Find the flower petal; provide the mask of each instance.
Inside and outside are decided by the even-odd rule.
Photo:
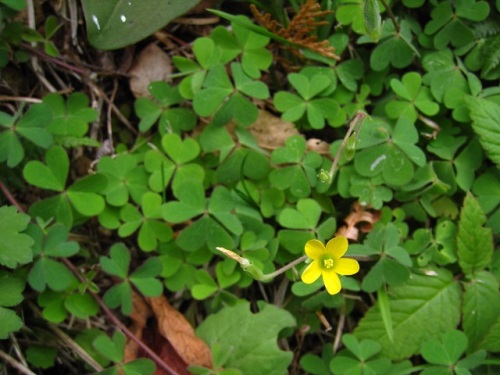
[[[358,261],[357,261],[353,259],[346,258],[343,258],[336,260],[334,270],[337,273],[341,275],[352,275],[358,272],[360,268]]]
[[[345,253],[347,250],[348,246],[348,242],[346,238],[342,236],[338,236],[330,240],[326,245],[326,252],[330,255],[337,259],[341,258]]]
[[[302,274],[301,277],[302,281],[307,284],[310,284],[316,281],[321,275],[321,269],[318,261],[314,261],[310,264],[309,264]]]
[[[326,250],[324,244],[320,241],[316,239],[313,239],[308,241],[305,246],[305,252],[309,258],[314,259],[314,260],[318,259],[325,254]]]
[[[341,289],[341,284],[340,280],[338,276],[335,272],[331,271],[327,272],[323,272],[322,274],[324,283],[328,293],[332,295],[337,294]]]

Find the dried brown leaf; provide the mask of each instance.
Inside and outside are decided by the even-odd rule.
[[[359,231],[366,233],[371,231],[375,223],[379,220],[380,216],[380,211],[366,211],[364,206],[361,205],[357,202],[355,202],[352,207],[351,213],[343,220],[347,225],[342,227],[337,230],[336,235],[338,236],[340,235],[354,241],[358,241],[359,235]]]
[[[129,317],[132,322],[128,329],[140,340],[142,340],[144,330],[146,326],[148,318],[152,315],[152,311],[144,300],[143,297],[134,291],[133,291],[132,295],[133,305],[133,310]],[[134,360],[138,358],[139,348],[138,344],[132,340],[128,340],[125,348],[124,361],[125,363]]]
[[[262,110],[259,114],[259,116],[256,122],[248,128],[250,132],[255,138],[260,147],[269,150],[273,150],[279,147],[283,147],[286,141],[290,136],[300,134],[293,123],[284,121],[279,117],[273,115],[266,111]]]
[[[156,81],[169,81],[172,69],[171,58],[160,48],[156,44],[152,43],[143,50],[136,59],[128,73],[131,77],[129,82],[131,90],[135,97],[145,97],[150,96],[148,89],[149,83]]]
[[[196,336],[194,329],[181,313],[171,306],[165,296],[159,296],[159,297],[147,299],[157,321],[158,327],[158,332],[166,339],[170,342],[175,350],[187,365],[196,365],[213,368],[211,352],[209,348],[205,342]]]

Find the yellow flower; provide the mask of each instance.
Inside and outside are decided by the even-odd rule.
[[[322,275],[323,281],[329,294],[333,295],[338,293],[341,289],[341,283],[338,274],[343,275],[353,275],[359,271],[359,263],[353,259],[342,258],[348,247],[348,242],[346,238],[341,235],[330,240],[325,246],[321,241],[314,239],[307,242],[305,246],[305,254],[314,261],[303,271],[301,278],[304,283],[309,284],[313,283]]]

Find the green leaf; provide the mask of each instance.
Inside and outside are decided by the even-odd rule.
[[[500,141],[498,135],[500,132],[500,124],[498,121],[500,114],[500,105],[485,99],[467,97],[465,101],[471,112],[470,114],[473,121],[472,126],[474,130],[479,136],[480,142],[486,153],[491,160],[498,165],[500,162]]]
[[[400,27],[400,32],[396,32],[394,25],[390,22],[385,22],[382,28],[382,34],[379,42],[370,56],[370,66],[375,71],[381,71],[388,67],[389,64],[396,68],[403,68],[408,66],[412,61],[416,52],[413,46],[410,45],[408,41],[412,41],[412,34],[409,26],[407,22],[401,20]]]
[[[205,191],[204,190],[202,184],[195,181],[191,181],[179,185],[176,196],[180,201],[171,201],[162,205],[162,217],[167,221],[173,223],[180,223],[190,219],[203,213],[206,207]]]
[[[34,241],[31,237],[26,234],[20,233],[26,229],[30,220],[29,215],[18,213],[15,207],[11,206],[2,206],[0,209],[0,232],[2,237],[2,241],[0,241],[0,264],[9,268],[15,268],[19,265],[30,263],[33,258],[32,248]]]
[[[23,327],[24,324],[21,318],[17,316],[15,312],[9,309],[0,306],[0,322],[3,322],[0,325],[0,339],[7,339],[10,333],[18,330]]]
[[[38,161],[30,161],[23,170],[24,177],[28,183],[41,188],[60,192],[64,191],[69,169],[69,159],[65,150],[59,146],[54,146],[47,151],[45,157],[45,164]]]
[[[451,366],[456,363],[465,351],[468,343],[467,337],[463,332],[456,330],[450,330],[443,336],[441,340],[435,339],[430,340],[425,343],[422,348],[422,355],[427,362],[440,365]]]
[[[457,252],[459,264],[465,274],[473,274],[483,269],[491,263],[493,251],[493,242],[491,229],[482,226],[486,222],[486,218],[478,202],[471,193],[467,193],[461,210],[458,230],[457,245]]]
[[[128,276],[129,267],[130,263],[130,253],[123,243],[119,243],[112,246],[110,250],[110,257],[100,256],[100,262],[101,266],[104,271],[112,275],[117,276],[124,279]]]
[[[69,200],[76,211],[85,216],[96,216],[104,210],[105,204],[104,198],[99,194],[107,188],[108,180],[103,174],[97,173],[98,174],[88,175],[77,181],[68,188],[66,193]]]
[[[98,352],[108,358],[114,362],[118,363],[122,362],[124,354],[126,340],[123,334],[119,332],[114,332],[112,339],[105,335],[101,335],[97,337],[93,340],[92,345]]]
[[[300,199],[297,203],[297,209],[288,208],[284,208],[278,216],[278,221],[283,227],[293,229],[315,229],[318,223],[322,211],[320,206],[314,199]]]
[[[257,314],[251,314],[249,302],[244,301],[232,307],[225,307],[217,313],[209,316],[197,329],[197,334],[211,347],[217,344],[225,351],[231,351],[231,354],[225,363],[221,364],[226,368],[236,368],[246,375],[256,375],[260,374],[279,375],[286,373],[288,366],[293,358],[291,352],[285,352],[278,349],[276,341],[279,332],[284,328],[295,326],[295,320],[291,314],[272,305],[265,304]]]
[[[183,141],[180,136],[174,133],[165,135],[162,139],[162,146],[165,151],[170,158],[178,165],[184,164],[194,159],[198,156],[200,152],[200,148],[198,143],[195,139],[191,138],[187,138]]]
[[[7,166],[11,168],[15,167],[23,160],[25,153],[22,145],[18,137],[18,134],[40,147],[47,148],[52,144],[53,141],[51,133],[46,129],[52,119],[49,107],[41,103],[32,105],[21,117],[21,112],[13,117],[0,111],[0,127],[4,127],[8,129],[0,133],[0,162],[7,161]],[[19,121],[15,123],[18,117],[20,117]]]
[[[173,19],[182,15],[199,2],[196,0],[189,0],[181,2],[172,2],[165,0],[139,1],[121,0],[110,3],[101,2],[97,2],[90,0],[84,0],[82,3],[85,15],[87,32],[87,36],[91,44],[98,49],[117,49],[134,43],[152,34],[166,25]]]
[[[26,351],[26,358],[29,363],[36,367],[43,369],[47,369],[52,367],[55,365],[55,361],[58,353],[56,348],[50,347],[30,345]]]
[[[52,121],[47,129],[54,135],[82,137],[87,133],[89,127],[89,123],[96,120],[97,116],[97,111],[89,107],[89,100],[87,96],[82,93],[76,92],[69,96],[65,104],[62,95],[56,94],[50,94],[44,97],[43,102],[49,106],[52,112]]]
[[[108,186],[103,192],[106,198],[107,203],[113,206],[119,207],[125,205],[131,196],[136,203],[140,203],[143,195],[149,190],[147,186],[148,176],[144,168],[138,165],[138,161],[136,157],[130,154],[120,154],[113,158],[107,156],[100,159],[97,165],[97,170],[106,176],[108,180]]]
[[[159,296],[163,290],[162,284],[156,277],[160,275],[162,271],[162,264],[158,258],[150,258],[145,262],[133,272],[130,276],[130,281],[137,287],[140,292],[146,296],[153,297]]]
[[[469,340],[469,351],[472,351],[483,348],[484,339],[490,332],[492,327],[500,316],[500,299],[499,286],[498,282],[491,273],[484,271],[478,271],[466,286],[464,297],[463,310],[463,329]]]
[[[394,338],[392,343],[388,336],[378,306],[371,307],[359,323],[353,334],[360,339],[371,339],[376,340],[383,346],[383,354],[395,360],[406,358],[419,352],[421,345],[430,339],[439,337],[445,332],[455,327],[460,320],[461,292],[460,287],[454,279],[452,274],[443,269],[431,276],[413,274],[406,285],[392,288],[389,303],[393,318]]]

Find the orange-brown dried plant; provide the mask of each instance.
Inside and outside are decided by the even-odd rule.
[[[250,6],[252,12],[257,21],[264,27],[274,34],[288,40],[295,48],[291,50],[296,54],[300,56],[297,47],[307,48],[329,58],[340,60],[339,56],[335,54],[335,48],[329,44],[327,40],[318,41],[317,35],[310,34],[319,27],[329,23],[319,19],[325,16],[332,13],[332,11],[321,10],[320,6],[316,0],[307,0],[300,8],[296,15],[292,18],[287,27],[284,27],[271,17],[269,13],[260,13],[253,3]]]

